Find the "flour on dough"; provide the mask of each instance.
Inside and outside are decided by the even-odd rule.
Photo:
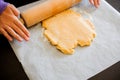
[[[67,10],[50,18],[45,20],[42,23],[42,25],[45,29],[44,35],[45,33],[45,35],[51,43],[51,44],[56,46],[57,48],[58,49],[64,53],[65,54],[73,54],[74,52],[74,48],[78,45],[83,46],[87,46],[91,44],[91,42],[94,38],[96,34],[94,29],[94,25],[88,20],[85,20],[79,13],[75,12],[72,10]]]

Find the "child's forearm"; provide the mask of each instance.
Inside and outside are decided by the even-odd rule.
[[[7,2],[4,2],[4,0],[0,0],[0,15],[2,13],[8,4]]]

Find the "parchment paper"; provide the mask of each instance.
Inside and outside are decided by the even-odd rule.
[[[89,17],[93,22],[94,23],[97,35],[97,36],[90,46],[86,47],[79,47],[75,48],[75,54],[73,55],[64,55],[48,42],[48,40],[44,37],[43,33],[44,29],[41,27],[41,23],[40,23],[29,29],[31,36],[30,41],[26,42],[25,41],[21,42],[19,42],[15,40],[14,41],[10,43],[17,57],[21,63],[24,69],[30,80],[85,80],[91,77],[105,69],[112,65],[120,60],[120,14],[107,3],[103,0],[101,2],[101,6],[97,9],[96,9],[91,5],[87,1],[89,0],[83,0],[83,2],[73,8],[79,12],[85,12],[90,15]],[[25,9],[34,5],[38,4],[39,0],[38,2],[19,8],[21,11]]]

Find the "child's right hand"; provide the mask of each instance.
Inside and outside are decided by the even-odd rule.
[[[28,31],[23,24],[19,21],[17,17],[18,17],[19,13],[19,12],[13,5],[9,4],[8,4],[6,8],[2,13],[1,15],[0,13],[0,32],[10,41],[14,40],[12,39],[14,38],[18,40],[18,41],[22,41],[23,39],[27,41],[28,39],[29,41],[29,36],[30,36]]]
[[[97,9],[100,4],[100,0],[89,0],[89,2],[95,6]]]

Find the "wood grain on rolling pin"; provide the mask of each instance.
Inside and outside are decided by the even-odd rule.
[[[67,9],[81,1],[82,0],[48,0],[44,2],[33,7],[26,10],[22,12],[21,11],[21,16],[24,21],[26,26],[29,27],[45,19],[47,19],[47,18],[52,16],[66,9]]]

